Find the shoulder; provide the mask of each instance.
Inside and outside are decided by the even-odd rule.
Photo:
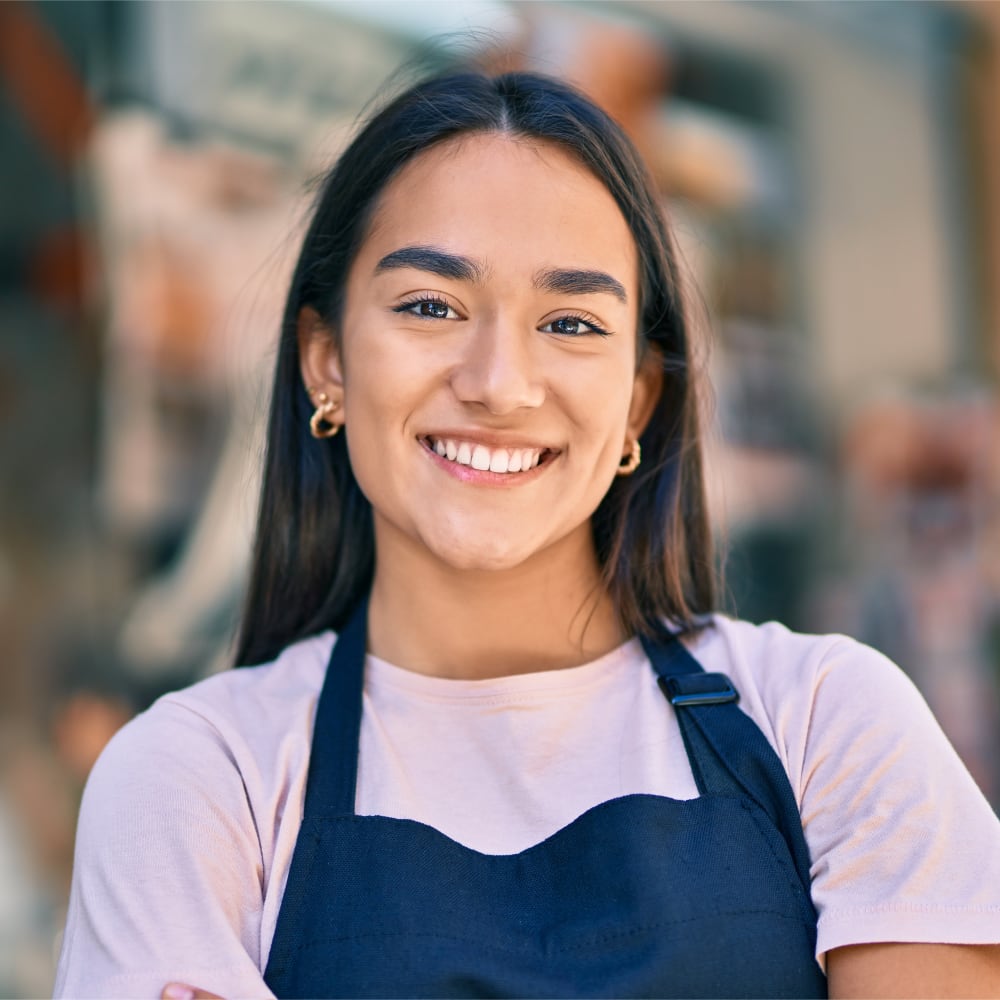
[[[1000,941],[1000,823],[911,681],[897,665],[873,649],[846,637],[800,635],[774,623],[758,626],[721,617],[691,644],[706,670],[728,672],[741,694],[741,706],[758,724],[781,758],[798,803],[811,858],[812,893],[819,917],[818,953],[845,945],[885,941],[914,941],[971,944]]]
[[[842,768],[865,768],[905,737],[929,740],[927,746],[946,746],[946,741],[919,691],[902,669],[878,651],[849,637],[837,634],[813,635],[794,632],[775,622],[758,625],[717,615],[710,626],[693,641],[691,649],[706,670],[728,673],[741,696],[741,706],[759,726],[782,760],[800,804],[820,759],[836,759]]]
[[[90,774],[80,811],[70,904],[56,988],[57,995],[132,996],[157,993],[182,964],[195,983],[224,995],[260,995],[261,900],[268,892],[275,854],[289,853],[297,831],[316,703],[334,636],[328,633],[289,647],[271,664],[228,671],[162,698],[126,726],[111,741]]]
[[[335,637],[330,631],[288,646],[274,661],[256,666],[233,668],[209,677],[189,687],[165,695],[124,727],[109,744],[104,756],[112,760],[129,759],[131,752],[139,749],[153,753],[159,758],[192,757],[192,748],[182,736],[234,747],[250,735],[265,741],[268,736],[287,730],[289,724],[314,711]]]
[[[909,678],[895,663],[873,648],[842,634],[811,634],[795,632],[777,622],[756,624],[716,614],[709,626],[692,641],[691,650],[706,669],[729,674],[748,703],[744,707],[754,715],[761,709],[774,714],[788,701],[832,700],[844,695],[858,695],[858,686],[870,691],[905,691],[908,698],[919,697]]]
[[[165,801],[181,812],[209,808],[213,812],[242,812],[277,794],[288,779],[279,770],[306,766],[315,708],[334,636],[328,632],[289,646],[274,662],[258,666],[231,669],[164,696],[121,729],[108,744],[88,779],[81,811],[81,838],[87,839],[89,825],[95,824],[103,835],[116,816],[148,814],[148,810],[162,816]]]
[[[898,671],[897,667],[874,649],[842,634],[813,634],[796,632],[775,621],[757,624],[716,613],[708,626],[692,642],[692,650],[706,665],[706,669],[727,668],[738,673],[754,686],[766,686],[769,681],[799,683],[811,680],[832,669],[886,670]]]
[[[274,661],[259,665],[233,668],[212,676],[189,687],[162,697],[146,714],[152,717],[165,712],[186,712],[202,718],[205,723],[227,732],[234,726],[240,729],[252,721],[254,728],[269,727],[271,720],[278,727],[308,706],[315,706],[335,638],[332,632],[327,631],[295,643],[285,648]]]

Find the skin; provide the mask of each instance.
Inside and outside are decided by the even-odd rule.
[[[588,521],[655,404],[661,385],[654,357],[637,358],[638,259],[629,229],[606,188],[557,147],[496,135],[466,137],[432,149],[410,162],[382,194],[371,229],[349,275],[341,330],[330,330],[312,310],[303,310],[299,326],[303,381],[340,403],[353,470],[375,513],[376,570],[369,615],[369,651],[410,670],[454,678],[486,677],[578,665],[611,650],[626,639],[601,584]],[[1000,947],[888,943],[838,948],[826,955],[831,997],[1000,997]],[[545,445],[554,455],[522,481],[455,475],[423,443],[430,433],[495,444]],[[612,277],[624,293],[540,288],[540,277],[555,269],[596,272]],[[412,252],[400,263],[399,250],[433,247],[476,264],[466,276],[443,276]],[[216,995],[174,982],[163,990],[165,1000]],[[577,317],[611,332],[603,337],[566,318]]]
[[[471,678],[575,666],[608,652],[626,639],[601,584],[589,521],[629,446],[648,418],[661,382],[653,359],[637,367],[638,261],[634,241],[615,201],[599,181],[558,148],[490,134],[465,138],[432,149],[411,162],[380,198],[370,233],[350,271],[340,340],[310,311],[303,315],[299,333],[304,381],[341,400],[352,468],[375,513],[376,568],[368,622],[371,652],[416,672]],[[535,473],[506,476],[504,483],[458,479],[422,443],[429,433],[482,443],[546,447],[554,454]],[[418,265],[390,267],[381,262],[412,247],[431,247],[471,262],[470,275],[451,278]],[[555,290],[538,286],[555,272],[586,272],[611,278],[620,291]]]

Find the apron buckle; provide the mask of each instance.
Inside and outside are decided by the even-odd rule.
[[[676,707],[691,707],[739,702],[739,694],[727,675],[720,673],[702,673],[687,675],[661,677],[658,683],[671,704]]]

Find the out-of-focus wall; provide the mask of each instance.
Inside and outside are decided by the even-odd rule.
[[[973,226],[977,236],[975,245],[977,252],[969,263],[977,279],[977,289],[984,301],[978,354],[995,374],[1000,372],[1000,127],[997,122],[1000,105],[1000,4],[971,0],[962,5],[971,21],[974,34],[963,78],[968,99],[967,130],[963,137],[968,154],[975,188],[978,193],[973,212]]]
[[[795,240],[800,285],[796,312],[812,347],[813,361],[834,407],[854,402],[884,382],[932,380],[953,365],[966,331],[954,328],[956,319],[965,313],[957,298],[967,290],[952,271],[951,255],[967,253],[950,242],[961,222],[952,215],[966,210],[953,186],[962,184],[960,154],[958,73],[963,53],[950,47],[952,14],[946,5],[842,4],[771,5],[725,4],[725,15],[699,4],[630,3],[663,26],[663,31],[722,54],[735,52],[770,73],[783,108],[775,125],[797,178]]]

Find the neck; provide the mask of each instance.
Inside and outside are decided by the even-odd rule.
[[[587,524],[584,529],[537,554],[511,570],[457,570],[438,561],[424,550],[404,543],[377,546],[376,569],[369,609],[368,649],[372,654],[414,672],[459,679],[478,679],[578,666],[611,651],[626,639],[611,601],[600,582],[600,572]]]

